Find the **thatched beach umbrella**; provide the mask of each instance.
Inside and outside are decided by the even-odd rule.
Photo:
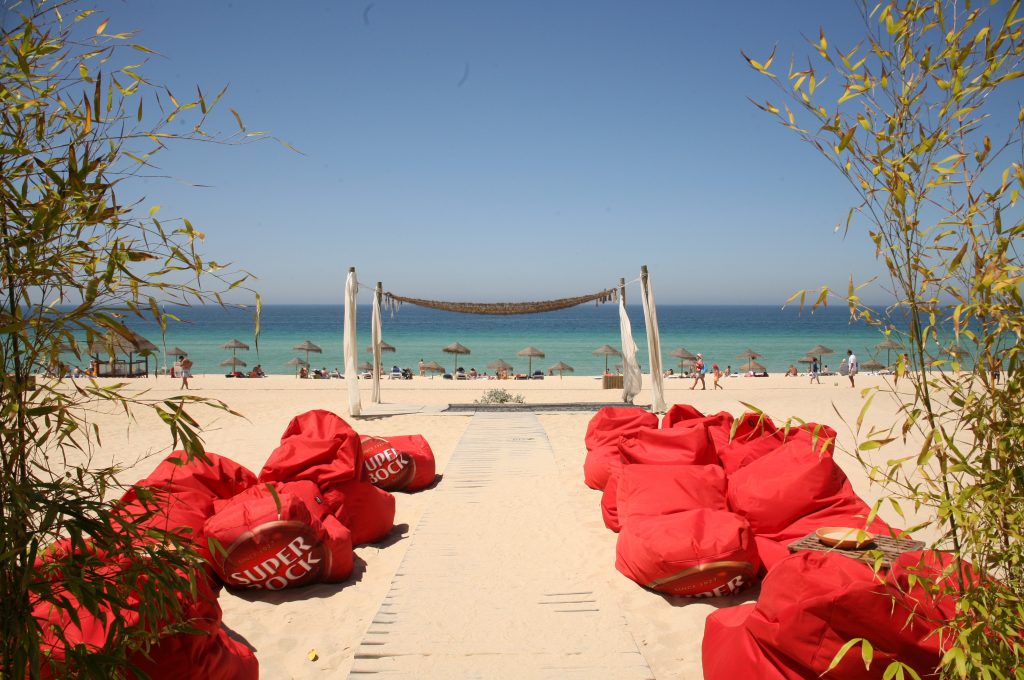
[[[381,341],[380,346],[380,352],[395,352],[397,351],[395,347],[386,342]],[[373,347],[372,345],[366,348],[366,352],[371,353],[373,352]]]
[[[358,365],[359,370],[364,371],[372,371],[373,368],[372,363],[367,361],[362,363]]]
[[[236,367],[241,366],[243,367],[247,365],[244,361],[235,357],[230,358],[226,359],[219,364],[222,366],[227,366]]]
[[[456,369],[458,364],[458,355],[463,354],[467,355],[471,353],[471,350],[457,342],[455,342],[441,349],[443,352],[456,355],[455,363]],[[453,374],[456,372],[453,368]]]
[[[187,356],[189,352],[176,346],[164,352],[166,356],[172,356],[176,357],[183,356]]]
[[[808,356],[810,355],[806,355],[797,360],[797,363],[808,364],[812,364],[814,361],[814,357]]]
[[[695,359],[685,358],[680,360],[677,366],[684,371],[688,371],[688,370],[693,368],[695,364]]]
[[[819,344],[806,352],[806,355],[812,357],[817,356],[820,365],[822,365],[822,356],[835,353],[834,350],[823,345]]]
[[[528,375],[532,374],[532,358],[535,357],[541,358],[545,357],[544,352],[532,346],[529,346],[517,352],[517,356],[528,358]]]
[[[236,350],[240,349],[249,350],[249,345],[246,344],[236,339],[234,339],[226,343],[220,347],[223,349],[232,349],[232,358],[234,358]]]
[[[669,352],[669,356],[676,358],[683,359],[694,360],[696,359],[696,355],[692,353],[684,347],[681,346]]]
[[[497,359],[486,366],[497,371],[513,371],[513,366],[502,359]]]
[[[322,353],[322,348],[311,341],[307,340],[292,348],[295,351],[304,351],[306,354],[305,360],[307,365],[309,364],[309,352]]]
[[[445,373],[445,368],[435,361],[431,361],[424,364],[424,369],[429,372],[434,373]]]
[[[764,356],[748,348],[736,356],[737,359],[745,359],[752,360],[764,357]]]
[[[596,356],[605,356],[605,373],[608,373],[608,356],[622,356],[621,351],[607,344],[605,344],[593,351],[592,354]]]
[[[741,371],[757,371],[762,372],[766,371],[766,367],[752,359],[745,364],[744,364],[739,367]]]
[[[298,376],[299,371],[299,367],[305,366],[308,367],[309,365],[308,361],[304,361],[302,358],[295,357],[285,362],[287,366],[292,366],[296,367],[296,376]]]
[[[886,367],[876,360],[872,358],[865,362],[860,365],[860,368],[868,370],[880,370]]]
[[[563,372],[574,372],[574,368],[564,362],[561,361],[548,368],[548,371],[554,373],[556,370],[559,374],[561,380]]]
[[[900,350],[904,348],[900,343],[890,338],[888,338],[874,346],[875,349],[885,349],[887,353],[887,359],[886,364],[891,366],[890,354],[891,350]]]

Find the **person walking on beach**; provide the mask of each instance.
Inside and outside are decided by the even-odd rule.
[[[905,352],[897,363],[894,373],[894,388],[898,385],[898,381],[901,375],[905,373],[909,368],[909,356]]]
[[[421,358],[418,365],[419,370],[419,374],[422,378],[426,376],[426,366],[423,358]]]
[[[706,366],[702,357],[701,353],[697,353],[694,368],[695,374],[694,383],[690,389],[694,390],[699,380],[702,386],[702,390],[706,389],[705,377],[706,371]]]
[[[182,379],[182,383],[181,387],[184,389],[189,389],[188,379],[191,377],[191,367],[193,366],[193,362],[186,356],[179,356],[180,370],[180,374]]]
[[[722,372],[717,364],[713,364],[712,368],[714,381],[713,382],[713,389],[724,389],[719,383],[722,376]]]
[[[812,359],[811,370],[810,382],[812,383],[816,382],[820,385],[820,369],[817,357]]]
[[[851,387],[855,387],[855,376],[858,370],[858,361],[856,356],[851,349],[848,349],[847,354],[847,362],[848,376],[851,383]]]

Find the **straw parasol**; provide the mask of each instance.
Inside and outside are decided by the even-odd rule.
[[[819,344],[806,352],[806,355],[812,357],[817,356],[820,365],[822,365],[822,356],[835,353],[834,350],[823,345]]]
[[[457,368],[458,360],[458,355],[463,354],[467,355],[471,353],[471,350],[457,342],[455,342],[441,349],[443,352],[456,355],[455,364]],[[453,374],[456,372],[453,368]]]
[[[435,373],[445,373],[445,368],[435,361],[431,361],[424,364],[424,369],[430,372]]]
[[[745,359],[752,360],[760,358],[763,358],[763,355],[759,354],[748,348],[736,356],[737,359]]]
[[[305,361],[307,366],[309,363],[309,352],[322,353],[322,348],[311,341],[307,340],[292,348],[295,351],[304,351],[306,355]]]
[[[364,371],[372,371],[373,368],[372,363],[367,361],[362,363],[358,365],[359,370]]]
[[[386,342],[381,341],[380,346],[380,352],[395,352],[397,351],[395,347]],[[371,353],[373,352],[373,347],[372,345],[366,348],[366,352]]]
[[[885,366],[873,358],[861,364],[860,367],[867,370],[880,370],[886,367]]]
[[[221,349],[232,349],[232,358],[234,358],[236,350],[240,349],[249,350],[249,346],[246,344],[236,339],[234,339],[221,346]]]
[[[497,359],[486,366],[497,371],[509,371],[513,370],[513,366],[502,359]]]
[[[187,356],[189,352],[176,346],[164,352],[166,356],[172,356],[176,357],[181,356]]]
[[[545,356],[544,352],[532,346],[529,346],[517,352],[517,356],[528,358],[528,375],[532,374],[532,357],[544,358]]]
[[[553,372],[557,371],[562,379],[563,372],[574,372],[574,368],[564,362],[561,361],[548,368],[548,372]]]
[[[695,364],[695,359],[685,358],[680,360],[678,364],[677,364],[680,369],[687,371],[692,368]]]
[[[903,346],[898,342],[890,338],[886,338],[885,340],[879,343],[874,346],[875,349],[885,349],[887,353],[887,359],[886,364],[888,365],[891,363],[890,358],[890,354],[891,350],[898,350],[903,349]]]
[[[596,356],[605,356],[605,373],[608,373],[608,356],[622,356],[621,351],[607,344],[605,344],[593,351],[592,354]]]
[[[285,362],[287,366],[292,366],[296,367],[296,377],[298,374],[298,367],[304,366],[308,367],[309,363],[298,357],[295,357]]]
[[[244,361],[235,357],[230,358],[225,360],[220,363],[221,366],[227,366],[236,367],[241,366],[243,367],[247,365]]]
[[[740,366],[739,369],[743,371],[766,371],[766,367],[752,359],[747,362],[747,363]]]
[[[694,360],[696,359],[696,355],[692,353],[684,347],[680,346],[670,352],[669,351],[669,356],[676,358],[683,359]]]

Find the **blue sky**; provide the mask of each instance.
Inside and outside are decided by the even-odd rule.
[[[658,303],[782,303],[794,290],[826,284],[844,288],[851,273],[860,281],[881,273],[866,232],[834,233],[857,197],[823,159],[746,100],[778,96],[765,80],[750,70],[739,52],[765,57],[777,43],[782,67],[822,25],[834,43],[852,46],[863,33],[855,3],[810,1],[704,3],[673,1],[576,0],[314,2],[103,0],[96,5],[110,17],[108,32],[138,29],[137,41],[159,52],[141,72],[184,96],[198,84],[209,95],[230,84],[224,103],[240,111],[249,128],[268,131],[304,152],[299,155],[272,141],[247,146],[178,145],[157,159],[170,180],[127,183],[121,195],[145,195],[144,205],[161,204],[161,217],[186,216],[208,235],[205,254],[253,272],[265,303],[340,302],[346,268],[356,266],[362,282],[409,296],[475,301],[545,299],[582,294],[637,277],[641,263],[650,267]],[[887,299],[880,283],[866,294],[870,302]],[[230,132],[233,124],[226,110],[215,126]]]

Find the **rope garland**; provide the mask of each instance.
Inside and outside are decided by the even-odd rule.
[[[593,301],[600,303],[615,302],[618,298],[618,288],[610,288],[595,293],[575,297],[544,301],[509,303],[474,303],[427,300],[401,296],[388,292],[383,293],[385,305],[392,311],[397,309],[404,303],[440,310],[468,314],[497,315],[514,315],[546,312],[569,308]]]

